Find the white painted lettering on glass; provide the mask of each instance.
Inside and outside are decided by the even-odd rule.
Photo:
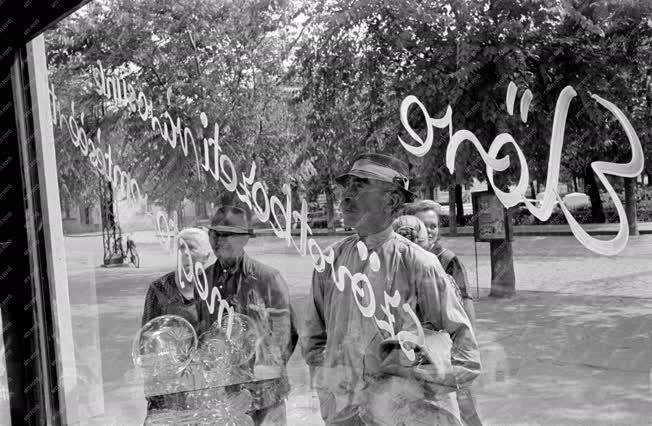
[[[415,156],[423,156],[432,148],[433,132],[432,127],[442,128],[449,127],[450,136],[446,154],[446,164],[451,174],[454,173],[456,153],[461,143],[468,141],[472,143],[485,163],[489,182],[498,198],[505,207],[511,207],[523,201],[528,210],[539,220],[544,221],[549,219],[553,211],[554,205],[558,202],[573,234],[582,245],[596,253],[609,256],[618,254],[626,246],[629,234],[627,217],[619,197],[605,175],[634,178],[643,171],[644,159],[640,141],[629,120],[616,105],[594,94],[590,96],[615,116],[625,132],[632,151],[631,160],[627,163],[617,163],[598,161],[591,163],[591,167],[607,190],[615,206],[619,216],[619,231],[612,240],[601,240],[590,236],[581,226],[566,207],[556,190],[559,180],[561,158],[566,120],[570,103],[577,93],[571,86],[566,86],[560,93],[557,101],[553,120],[549,159],[544,197],[539,208],[524,196],[529,183],[529,171],[526,159],[517,143],[509,133],[502,133],[495,137],[487,153],[477,137],[470,131],[462,129],[452,133],[451,109],[449,105],[445,118],[439,120],[431,119],[424,105],[414,96],[409,96],[404,99],[401,106],[401,121],[407,132],[418,145],[409,145],[399,137],[399,141],[406,150]],[[494,172],[506,170],[510,163],[509,155],[498,159],[499,150],[506,144],[512,144],[516,151],[520,165],[520,174],[518,183],[515,188],[508,192],[501,191],[494,182]],[[427,125],[425,142],[406,121],[409,108],[414,104],[418,105],[425,117]],[[527,114],[532,95],[530,91],[526,89],[521,101],[520,113],[522,121],[527,121]],[[510,81],[506,97],[508,113],[513,115],[513,105],[517,91],[516,85]]]

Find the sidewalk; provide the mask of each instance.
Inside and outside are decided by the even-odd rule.
[[[520,291],[511,299],[482,298],[475,304],[477,315],[477,334],[481,350],[483,369],[475,388],[481,416],[485,425],[645,425],[652,417],[652,346],[649,333],[652,322],[652,300],[635,298],[576,295],[545,292]]]
[[[478,244],[479,254],[480,298],[476,301],[477,331],[483,367],[481,376],[476,380],[475,393],[484,425],[539,425],[552,426],[575,425],[645,425],[652,416],[652,343],[649,338],[652,327],[652,265],[652,236],[633,238],[620,256],[604,259],[584,251],[574,237],[527,237],[516,239],[514,244],[517,294],[511,299],[487,298],[490,275],[487,244]],[[104,403],[106,415],[97,425],[140,425],[146,413],[141,386],[132,377],[131,342],[140,325],[144,299],[149,283],[171,269],[175,261],[156,245],[146,245],[141,249],[142,268],[95,268],[101,258],[101,246],[96,238],[72,238],[65,241],[76,347],[92,350],[87,337],[95,333],[100,337],[101,369],[78,371],[80,382],[100,371],[104,386]],[[304,325],[306,308],[310,302],[310,277],[313,269],[311,256],[302,257],[276,237],[266,236],[250,245],[250,256],[277,268],[286,279],[299,326]],[[287,404],[289,425],[321,425],[318,400],[310,388],[308,369],[298,349],[291,358],[288,368],[292,389]],[[470,238],[451,238],[451,248],[463,257],[475,291],[474,241]],[[340,238],[332,235],[319,243],[325,245]]]
[[[652,324],[652,300],[623,297],[592,296],[519,290],[513,298],[501,299],[487,297],[488,289],[481,289],[481,297],[475,304],[477,319],[476,333],[481,352],[482,372],[475,382],[474,391],[482,421],[487,426],[520,425],[564,426],[579,425],[648,425],[652,414],[652,348],[648,332]],[[288,403],[288,424],[320,425],[319,406],[309,386],[307,367],[297,350],[288,365],[292,388]],[[310,301],[306,295],[291,299],[301,324],[305,315],[304,307]]]
[[[515,235],[528,236],[557,236],[572,235],[569,225],[519,225],[513,227]],[[610,223],[608,224],[587,224],[581,226],[589,235],[615,235],[618,233],[619,223]],[[638,222],[638,229],[640,234],[652,234],[652,222]],[[457,227],[458,236],[473,236],[473,226]],[[441,228],[442,235],[449,235],[451,229],[450,228]]]

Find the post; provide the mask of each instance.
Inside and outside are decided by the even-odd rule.
[[[515,274],[514,270],[512,244],[508,238],[503,240],[492,241],[490,243],[491,275],[491,287],[489,296],[494,297],[512,297],[515,293]]]
[[[629,231],[630,235],[635,236],[639,235],[639,232],[637,224],[637,206],[636,195],[637,185],[636,178],[624,178],[625,196],[625,209],[629,227]]]
[[[455,185],[453,182],[449,187],[449,192],[448,190],[449,195],[448,199],[449,213],[449,236],[457,236],[457,219],[456,214],[455,191]]]
[[[512,297],[515,293],[515,275],[513,263],[513,254],[512,245],[513,235],[509,213],[492,191],[486,191],[472,193],[472,200],[474,215],[474,234],[476,242],[490,242],[491,284],[490,297]]]

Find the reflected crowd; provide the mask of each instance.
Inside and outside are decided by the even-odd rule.
[[[170,267],[171,271],[150,284],[145,300],[141,328],[133,342],[133,361],[143,377],[147,413],[145,424],[200,424],[287,425],[286,402],[291,388],[286,365],[295,349],[299,350],[310,370],[311,387],[316,394],[325,425],[482,425],[471,387],[481,371],[480,354],[474,330],[475,314],[464,266],[456,255],[438,242],[440,205],[428,200],[418,200],[409,188],[409,173],[406,163],[384,154],[365,154],[354,160],[350,169],[336,179],[343,189],[341,202],[344,224],[355,231],[325,250],[329,259],[312,272],[310,297],[305,306],[306,316],[300,322],[291,304],[288,286],[280,271],[248,255],[245,247],[256,242],[251,223],[252,211],[234,206],[219,206],[207,227],[184,228],[176,236],[177,264]]]

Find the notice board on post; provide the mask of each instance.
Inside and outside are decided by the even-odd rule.
[[[473,223],[475,240],[479,242],[488,242],[502,240],[506,240],[513,241],[513,231],[510,223],[508,210],[502,204],[493,192],[488,191],[472,192],[472,202],[474,217]]]

